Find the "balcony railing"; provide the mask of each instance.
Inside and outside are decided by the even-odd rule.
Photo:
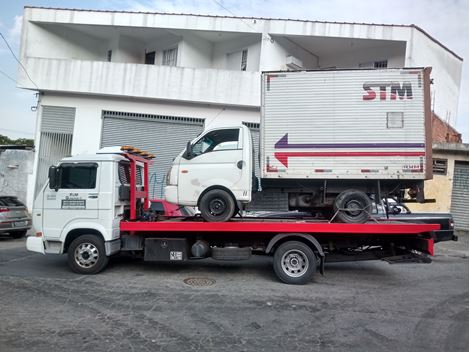
[[[260,107],[260,72],[235,71],[206,68],[192,68],[92,61],[68,59],[55,59],[30,57],[23,60],[30,76],[40,90],[135,97],[230,105],[235,105],[253,107]],[[36,88],[26,76],[23,71],[19,70],[17,83],[19,87],[34,89]]]

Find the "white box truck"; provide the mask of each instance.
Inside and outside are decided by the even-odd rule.
[[[262,77],[260,138],[260,156],[254,155],[250,130],[245,126],[231,126],[207,130],[188,144],[185,150],[176,158],[168,174],[165,195],[168,202],[183,205],[198,206],[204,219],[208,221],[227,221],[252,200],[252,192],[283,192],[288,194],[288,209],[319,212],[343,222],[362,223],[367,221],[372,201],[378,202],[389,197],[403,197],[405,190],[418,201],[424,201],[423,181],[432,177],[430,78],[431,68],[406,68],[402,69],[361,69],[288,72],[263,72]],[[256,157],[259,157],[259,177],[255,177]]]

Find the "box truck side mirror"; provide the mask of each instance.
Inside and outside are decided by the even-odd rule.
[[[194,157],[194,153],[192,152],[192,148],[190,140],[189,142],[188,140],[185,151],[182,156],[184,158],[188,160],[192,159]]]
[[[49,188],[58,191],[59,187],[59,168],[54,166],[51,166],[49,169],[49,174],[48,172],[49,180]]]

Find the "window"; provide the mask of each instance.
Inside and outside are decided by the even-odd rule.
[[[403,112],[387,112],[386,117],[387,115],[387,128],[390,129],[404,128],[404,116]]]
[[[213,151],[233,150],[238,148],[239,129],[224,129],[210,132],[197,141],[192,147],[192,153],[196,156]]]
[[[447,159],[438,159],[433,158],[433,174],[438,175],[447,175]]]
[[[375,61],[374,64],[374,68],[387,68],[388,64],[388,61],[387,60],[384,60],[380,61]]]
[[[10,207],[10,206],[14,207],[19,206],[24,206],[24,204],[19,201],[16,197],[10,197],[6,196],[8,197],[0,197],[0,206]]]
[[[97,164],[62,164],[60,167],[60,177],[59,188],[64,189],[94,189],[96,185]]]
[[[241,69],[242,71],[246,71],[247,67],[247,57],[248,51],[249,50],[245,49],[242,51],[241,64]]]
[[[156,54],[154,50],[153,52],[149,52],[145,54],[145,64],[152,65],[156,64],[155,63],[155,58]]]
[[[108,62],[111,62],[112,56],[112,50],[108,50],[107,53],[106,57]]]
[[[162,65],[172,66],[176,66],[177,64],[177,48],[171,48],[173,49],[164,50],[163,53]]]

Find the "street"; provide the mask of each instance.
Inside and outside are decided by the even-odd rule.
[[[182,264],[153,264],[123,256],[113,258],[105,271],[95,277],[73,274],[66,265],[66,256],[44,256],[25,251],[25,239],[16,240],[0,235],[0,351],[192,351],[468,351],[468,235],[462,242],[438,243],[433,263],[391,265],[381,261],[326,264],[326,276],[317,275],[309,285],[293,286],[280,283],[273,274],[270,257],[258,257],[246,262],[220,262],[205,260]]]

